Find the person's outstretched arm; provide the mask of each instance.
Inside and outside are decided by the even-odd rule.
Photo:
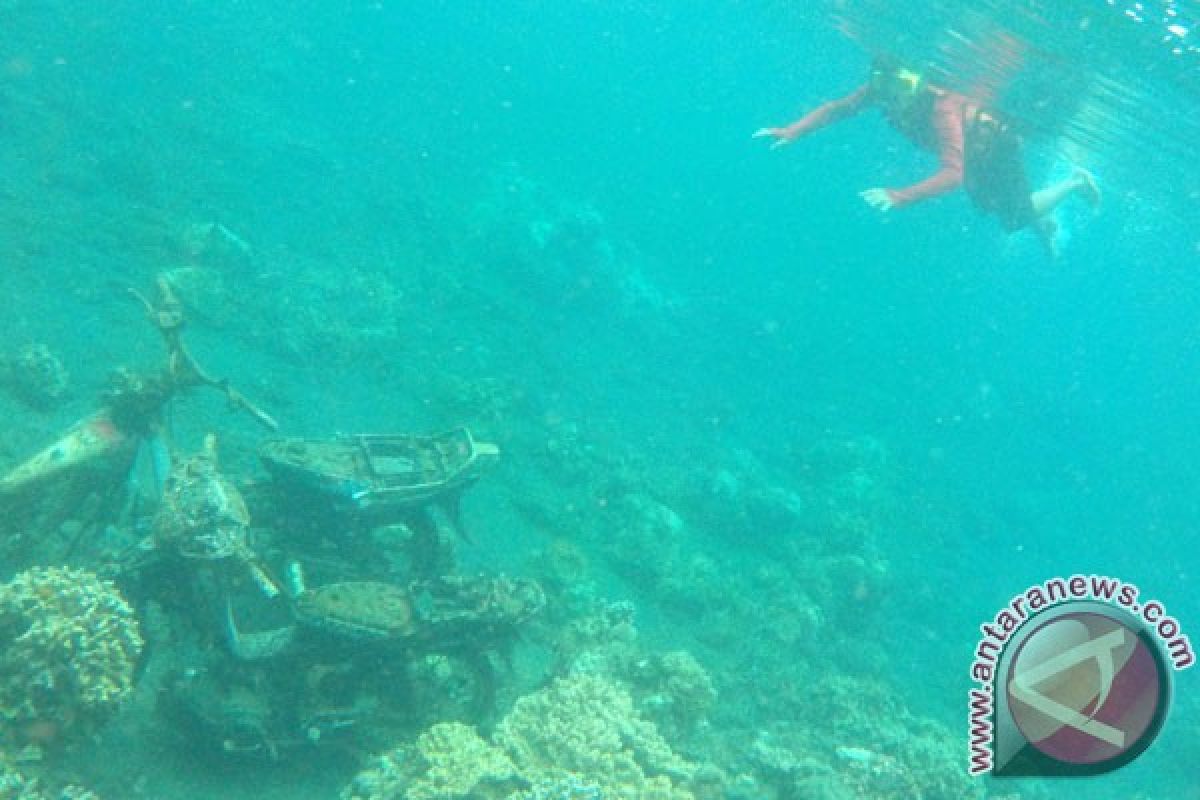
[[[772,148],[781,147],[808,133],[859,113],[870,105],[870,85],[864,85],[845,97],[825,103],[789,125],[782,127],[762,127],[753,134],[754,138],[765,137],[773,138]]]
[[[860,193],[867,203],[882,211],[913,204],[957,189],[963,183],[964,169],[964,130],[963,123],[965,98],[947,92],[935,101],[933,123],[935,128],[938,144],[939,169],[931,176],[913,185],[898,189],[869,189]]]

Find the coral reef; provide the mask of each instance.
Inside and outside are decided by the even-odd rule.
[[[529,571],[538,576],[539,581],[546,590],[548,602],[543,620],[556,626],[566,625],[573,619],[588,611],[595,602],[598,589],[591,573],[592,565],[588,555],[577,542],[562,536],[555,536],[543,547],[532,554],[528,562]]]
[[[359,774],[341,794],[342,800],[451,800],[455,798],[529,800],[691,800],[696,796],[685,787],[701,771],[675,753],[653,725],[638,714],[628,693],[616,683],[594,675],[576,675],[557,681],[553,686],[522,697],[498,726],[490,744],[467,725],[442,722],[421,735],[413,748],[399,748],[378,758],[370,768]]]
[[[36,568],[25,571],[0,588],[0,716],[13,739],[47,745],[65,737],[86,733],[105,720],[132,691],[134,667],[142,648],[142,639],[132,611],[113,584],[83,570],[64,568]]]
[[[674,651],[658,656],[642,659],[635,664],[634,677],[634,690],[639,710],[654,720],[657,726],[673,739],[693,730],[707,719],[717,700],[717,691],[711,677],[701,664],[688,651]]]
[[[504,798],[520,787],[513,763],[505,753],[480,737],[473,727],[459,723],[439,723],[420,735],[413,749],[399,748],[377,758],[372,766],[360,773],[340,795],[343,800],[452,800],[456,798]]]
[[[576,675],[557,681],[553,686],[521,698],[497,728],[494,741],[509,754],[523,776],[532,781],[559,780],[575,774],[598,785],[606,795],[633,800],[653,799],[690,800],[691,793],[677,785],[689,779],[696,768],[673,752],[654,726],[639,716],[627,691],[607,679],[589,675]]]
[[[86,789],[75,785],[66,785],[56,792],[44,790],[37,779],[28,778],[5,763],[0,755],[0,800],[99,800],[98,796]]]
[[[913,748],[902,749],[894,755],[859,746],[841,745],[834,748],[833,758],[829,762],[810,757],[798,758],[790,765],[786,787],[781,796],[825,798],[829,800],[848,800],[865,797],[893,800],[916,797],[940,800],[982,798],[984,790],[960,769],[955,769],[957,752],[947,740],[933,745],[926,739]],[[914,752],[928,752],[931,746],[938,756],[931,762],[913,759]]]
[[[348,358],[376,356],[380,352],[394,352],[402,340],[401,320],[408,317],[405,291],[393,283],[390,275],[373,268],[350,264],[331,271],[327,262],[314,262],[306,265],[295,264],[296,280],[286,282],[287,289],[276,289],[277,299],[268,313],[255,323],[255,337],[261,337],[264,345],[280,348],[288,355],[299,357],[312,352],[323,352]]]
[[[823,798],[838,800],[866,797],[894,800],[919,796],[927,800],[970,800],[984,796],[983,787],[962,769],[961,741],[943,726],[915,716],[905,709],[883,682],[835,674],[815,682],[798,708],[809,708],[807,715],[797,711],[797,719],[804,719],[804,726],[780,726],[778,735],[762,730],[748,752],[756,772],[770,789],[766,796]]]
[[[576,776],[572,775],[555,781],[541,782],[523,792],[510,796],[507,800],[605,800],[606,796],[598,786],[584,782]]]
[[[430,722],[473,719],[481,713],[483,702],[494,690],[491,676],[483,673],[477,660],[466,659],[457,654],[429,653],[417,658],[410,663],[407,675],[410,690],[414,696],[422,698],[420,712],[421,718]]]
[[[43,800],[43,796],[38,792],[34,781],[28,780],[14,769],[0,762],[0,800]]]
[[[33,343],[25,346],[14,356],[0,359],[0,382],[18,399],[36,409],[49,409],[59,404],[67,393],[69,385],[69,375],[63,364],[43,343]]]
[[[417,739],[416,750],[422,775],[404,793],[405,800],[439,800],[463,797],[502,797],[515,787],[515,768],[511,760],[502,751],[484,741],[472,727],[459,723],[442,723],[432,727]]]
[[[717,691],[712,677],[690,652],[681,650],[665,653],[649,653],[638,643],[638,631],[634,624],[634,607],[626,602],[595,601],[588,612],[561,626],[552,642],[558,659],[557,674],[597,676],[620,682],[630,693],[636,710],[650,721],[671,741],[684,741],[702,727],[716,704]]]
[[[572,620],[556,632],[554,644],[560,663],[560,672],[615,675],[624,674],[639,656],[636,646],[638,633],[634,623],[635,608],[629,602],[595,601],[588,612]]]
[[[89,790],[75,785],[69,785],[61,789],[57,795],[53,795],[47,796],[47,800],[99,800],[98,796]]]

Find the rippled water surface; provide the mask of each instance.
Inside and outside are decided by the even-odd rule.
[[[1190,192],[1197,189],[1195,143],[1200,135],[1200,36],[1196,4],[1165,1],[1141,3],[1093,0],[967,2],[944,0],[914,5],[883,0],[847,0],[830,4],[829,12],[835,23],[870,52],[891,52],[915,63],[926,64],[939,81],[987,99],[1031,130],[1059,137],[1058,146],[1066,153],[1102,162],[1122,172],[1183,180]]]

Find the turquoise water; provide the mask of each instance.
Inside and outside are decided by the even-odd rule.
[[[682,781],[697,798],[922,796],[1193,797],[1198,717],[1191,672],[1177,674],[1177,702],[1158,743],[1129,768],[1085,783],[957,782],[965,769],[967,672],[980,625],[1027,585],[1070,572],[1116,575],[1160,599],[1188,630],[1200,617],[1195,591],[1200,372],[1197,105],[1200,94],[1194,4],[1162,3],[1133,11],[1113,2],[931,4],[923,20],[896,2],[345,3],[8,3],[0,7],[0,160],[7,364],[29,343],[42,343],[70,375],[65,396],[32,406],[18,388],[0,400],[12,427],[0,441],[4,465],[15,465],[91,411],[114,366],[155,367],[162,346],[123,287],[147,291],[165,270],[186,306],[191,352],[279,420],[284,436],[435,431],[463,424],[502,448],[501,462],[464,496],[470,540],[454,544],[452,572],[520,575],[543,583],[549,607],[516,644],[487,715],[430,707],[372,737],[264,761],[187,758],[202,734],[177,725],[170,748],[153,699],[169,669],[217,663],[232,684],[256,669],[223,657],[219,631],[162,634],[195,625],[145,583],[117,580],[144,619],[147,604],[165,607],[131,704],[82,742],[64,739],[24,768],[47,783],[79,781],[110,797],[335,796],[374,753],[411,744],[432,723],[463,717],[487,735],[515,700],[561,676],[565,630],[611,602],[633,603],[638,633],[635,655],[607,671],[685,758],[720,770],[720,782]],[[880,216],[856,193],[925,176],[935,163],[871,113],[774,152],[749,135],[855,88],[881,45],[925,65],[948,86],[999,85],[995,103],[1032,133],[1027,161],[1035,185],[1091,168],[1105,195],[1097,212],[1076,201],[1060,208],[1062,255],[1050,261],[1029,233],[1007,236],[960,193]],[[253,490],[266,479],[255,452],[268,433],[200,389],[171,403],[169,433],[179,456],[199,452],[204,432],[218,432],[221,467],[243,488],[270,557],[316,562]],[[669,693],[636,667],[684,649],[711,675],[718,699],[697,718],[678,719],[654,704]],[[107,564],[105,511],[63,511],[88,533],[81,550],[11,544],[0,550],[0,578],[39,563]],[[855,753],[898,758],[906,777],[870,782]],[[396,666],[334,653],[327,660],[389,677]],[[923,763],[901,744],[924,726],[936,756]]]

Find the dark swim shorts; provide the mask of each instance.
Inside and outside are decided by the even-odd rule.
[[[996,216],[1006,231],[1012,232],[1029,226],[1037,219],[1032,204],[1032,191],[1025,169],[1021,139],[1001,122],[988,118],[969,122],[965,132],[964,188],[976,206],[984,212]]]

